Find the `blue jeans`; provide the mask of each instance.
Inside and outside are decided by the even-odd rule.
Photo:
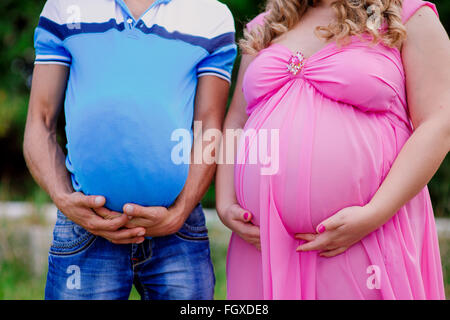
[[[53,239],[48,258],[49,267],[45,292],[46,300],[73,299],[81,300],[90,299],[128,299],[133,283],[140,294],[143,300],[159,299],[164,300],[206,300],[213,299],[215,280],[210,254],[208,232],[205,223],[205,217],[200,204],[192,212],[181,229],[175,234],[163,237],[147,238],[140,244],[116,245],[101,237],[95,236],[68,219],[59,210],[53,234]]]

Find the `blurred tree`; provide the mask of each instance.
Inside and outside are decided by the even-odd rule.
[[[0,146],[1,153],[0,162],[0,200],[29,198],[29,194],[35,191],[36,187],[29,175],[22,157],[22,147],[23,133],[26,116],[28,97],[34,58],[33,39],[33,33],[45,0],[29,1],[1,0],[0,5]],[[437,215],[450,215],[450,162],[448,158],[437,175],[429,185]],[[238,39],[242,34],[242,26],[263,9],[265,1],[253,0],[221,0],[228,5],[235,17]],[[434,0],[438,8],[441,20],[446,28],[450,33],[450,0]],[[64,145],[64,135],[61,133],[61,141]],[[63,130],[64,124],[59,128]]]

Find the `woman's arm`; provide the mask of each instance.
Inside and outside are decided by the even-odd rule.
[[[393,165],[389,174],[369,204],[375,214],[376,224],[381,225],[388,221],[402,206],[420,192],[431,179],[438,169],[450,149],[450,42],[445,30],[433,11],[428,7],[422,7],[406,24],[408,36],[402,50],[402,55],[406,76],[406,83],[409,111],[415,130],[411,137],[405,144]]]
[[[406,24],[408,36],[402,50],[403,65],[405,69],[409,111],[415,130],[403,147],[386,178],[370,202],[365,207],[353,207],[344,209],[320,224],[317,228],[319,235],[297,235],[298,238],[309,242],[299,247],[298,251],[320,250],[322,256],[334,256],[343,252],[371,232],[377,229],[392,218],[397,211],[421,191],[431,179],[438,169],[450,149],[450,41],[443,27],[432,10],[427,7],[422,7]]]
[[[260,248],[259,228],[255,226],[250,222],[252,217],[251,213],[239,206],[236,198],[234,184],[234,164],[227,164],[225,159],[229,158],[235,160],[237,141],[230,142],[227,138],[227,130],[234,130],[243,128],[248,118],[246,111],[247,104],[242,91],[242,85],[243,77],[248,66],[254,57],[247,55],[243,55],[239,71],[238,78],[232,101],[227,115],[225,121],[223,131],[221,164],[218,165],[216,176],[216,207],[220,218],[225,225],[246,241]],[[226,155],[226,145],[232,143],[235,147],[233,150],[233,155]]]

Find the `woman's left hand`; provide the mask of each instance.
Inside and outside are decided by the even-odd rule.
[[[350,247],[373,231],[378,227],[373,220],[373,215],[367,206],[363,207],[356,206],[346,208],[338,212],[318,225],[316,230],[317,234],[295,234],[297,239],[307,241],[298,247],[296,251],[320,251],[320,256],[325,257],[333,257],[344,252]]]

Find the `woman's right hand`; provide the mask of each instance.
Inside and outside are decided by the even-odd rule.
[[[251,222],[252,218],[252,214],[248,211],[244,209],[237,204],[232,204],[225,209],[218,211],[219,216],[222,222],[230,229],[238,235],[244,240],[249,243],[253,245],[259,250],[261,250],[260,237],[260,229]]]

